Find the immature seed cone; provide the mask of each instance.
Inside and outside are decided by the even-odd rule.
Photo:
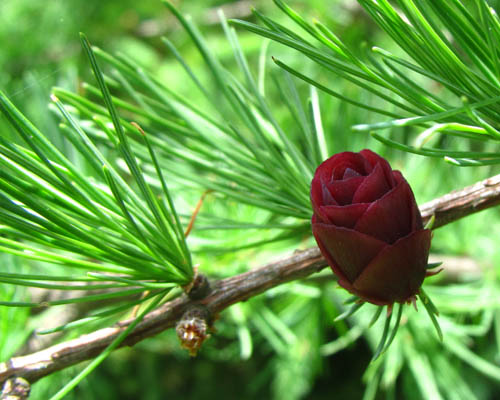
[[[338,278],[340,285],[365,301],[379,305],[386,305],[411,301],[418,292],[425,277],[431,238],[431,230],[423,229],[421,216],[410,186],[399,171],[393,171],[386,160],[370,150],[363,150],[359,153],[345,152],[337,154],[322,163],[316,170],[311,186],[311,200],[314,213],[312,217],[312,230],[321,252]]]

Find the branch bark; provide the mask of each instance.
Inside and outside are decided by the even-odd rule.
[[[434,229],[455,221],[459,219],[480,211],[500,204],[500,174],[499,174],[459,190],[453,191],[441,197],[435,199],[422,205],[420,209],[424,221],[424,225],[434,214],[436,219],[434,225]]]
[[[207,307],[211,314],[215,315],[235,303],[246,300],[276,286],[295,280],[304,278],[325,268],[327,264],[321,255],[318,248],[311,248],[239,275],[212,282],[212,290],[208,296],[198,301],[193,301],[184,295],[163,305],[147,315],[120,346],[131,346],[140,341],[174,326],[181,317],[187,308],[195,304],[201,304]],[[25,356],[14,357],[0,365],[0,384],[12,377],[22,377],[32,383],[43,377],[77,363],[94,358],[116,338],[134,319],[118,322],[114,327],[105,328],[69,341],[64,342]],[[435,215],[434,229],[469,215],[500,203],[500,174],[460,190],[452,192],[422,205],[420,209],[425,222]]]

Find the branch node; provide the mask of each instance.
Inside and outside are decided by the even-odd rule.
[[[188,285],[184,286],[184,290],[187,295],[190,299],[195,301],[200,300],[204,298],[209,295],[211,291],[211,287],[208,279],[205,274],[198,273],[197,267],[195,269],[195,274],[193,279]]]

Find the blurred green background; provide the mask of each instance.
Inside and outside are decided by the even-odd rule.
[[[286,285],[224,312],[214,334],[195,359],[179,348],[174,332],[168,331],[128,349],[117,351],[93,374],[70,395],[67,399],[301,399],[361,399],[364,392],[363,374],[371,357],[367,343],[361,339],[336,354],[330,354],[326,344],[336,339],[348,329],[344,323],[332,324],[340,306],[334,302],[335,285],[327,273],[324,278]],[[149,70],[166,79],[173,90],[184,91],[183,78],[172,56],[159,39],[164,34],[176,44],[193,69],[202,68],[202,61],[178,23],[157,0],[132,1],[66,0],[35,1],[31,0],[1,0],[0,5],[0,86],[40,129],[57,142],[57,118],[47,107],[51,87],[55,85],[79,92],[81,80],[91,79],[88,63],[80,47],[78,32],[84,32],[93,43],[111,53],[122,52],[131,56]],[[414,189],[418,201],[423,202],[499,172],[493,168],[459,169],[442,162],[409,155],[390,150],[364,136],[350,133],[350,125],[378,118],[321,94],[325,132],[336,136],[334,143],[337,151],[370,147],[388,157],[396,168],[402,170]],[[436,231],[432,252],[453,258],[456,263],[472,262],[471,279],[475,279],[486,269],[498,264],[497,239],[500,235],[500,212],[489,210]],[[289,4],[309,18],[318,18],[355,49],[365,40],[391,49],[390,41],[382,35],[356,2],[351,0],[309,1],[289,0]],[[250,8],[255,7],[267,15],[289,24],[272,2],[264,0],[200,0],[174,2],[182,12],[193,17],[224,64],[231,66],[234,62],[231,51],[219,25],[216,10],[221,6],[227,18],[253,19]],[[2,361],[22,349],[31,331],[47,317],[43,313],[27,321],[28,310],[0,309],[1,326],[0,353]],[[223,271],[215,266],[207,267],[212,274],[226,276],[240,272],[274,257],[290,253],[296,247],[295,243],[286,243],[258,251],[227,255],[218,259],[231,266]],[[500,395],[499,384],[463,365],[458,367],[480,399],[493,399]],[[32,399],[45,399],[72,377],[79,366],[53,375],[34,385]],[[376,398],[421,399],[411,374],[403,375],[395,388],[380,392]],[[254,65],[263,42],[261,38],[247,32],[238,32],[242,46]],[[473,350],[493,362],[500,362],[492,337],[486,336],[477,340]],[[340,80],[336,80],[330,84],[356,99],[369,101],[359,90]],[[274,106],[281,124],[285,127],[295,123],[276,97]],[[268,55],[278,54],[289,59],[301,57],[272,43]],[[252,211],[235,206],[222,211],[251,219]],[[3,262],[11,268],[25,268],[24,262],[5,256]],[[9,136],[9,129],[4,119],[0,119],[0,135]],[[187,192],[187,203],[194,205],[200,194]],[[0,287],[1,297],[11,297],[15,289]],[[216,259],[199,255],[203,265],[211,265]],[[269,324],[287,340],[283,341],[268,329]],[[308,93],[305,84],[298,83],[301,93]],[[316,68],[304,61],[304,70]],[[301,248],[313,244],[307,238]]]

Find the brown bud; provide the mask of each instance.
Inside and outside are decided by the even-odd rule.
[[[176,332],[182,347],[188,350],[191,356],[195,356],[205,340],[210,336],[208,332],[211,322],[211,318],[209,310],[204,305],[194,305],[189,307],[177,324],[176,327]]]
[[[20,377],[16,377],[7,380],[4,385],[1,393],[0,394],[0,400],[24,400],[28,399],[30,392],[31,388],[29,382],[25,379]]]

